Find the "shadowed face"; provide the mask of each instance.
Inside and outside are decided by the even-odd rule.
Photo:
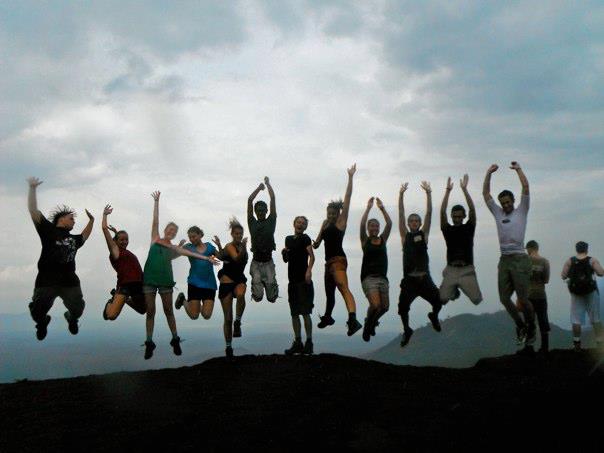
[[[339,210],[335,208],[331,207],[329,208],[327,208],[327,219],[329,223],[334,223],[336,222],[339,215]]]
[[[254,208],[255,213],[258,220],[265,220],[267,216],[268,209],[265,203],[257,203]]]
[[[167,239],[171,240],[175,238],[178,232],[178,228],[176,225],[170,224],[168,225],[167,225],[164,231],[164,234]]]
[[[231,235],[234,243],[240,244],[243,238],[243,230],[242,228],[236,227],[231,230]]]
[[[371,237],[376,237],[379,235],[380,231],[380,224],[377,220],[373,219],[368,221],[367,226],[368,235]]]
[[[513,197],[506,195],[501,197],[498,199],[503,210],[506,214],[510,214],[514,209],[514,201]]]
[[[422,224],[421,219],[418,214],[413,214],[408,217],[408,227],[411,232],[416,232],[420,229]]]
[[[306,219],[302,217],[297,217],[294,221],[294,229],[296,234],[302,234],[307,229],[308,223]]]
[[[119,248],[123,249],[127,249],[129,242],[129,237],[127,233],[125,232],[120,232],[117,236],[115,240],[115,241]]]
[[[454,210],[456,211],[452,211],[451,216],[452,221],[454,225],[458,226],[463,224],[463,220],[465,219],[466,215],[464,211],[462,210]]]
[[[63,228],[64,229],[68,231],[70,231],[74,228],[75,222],[75,218],[73,212],[72,214],[68,214],[63,216],[58,219],[57,223],[57,227]]]
[[[189,232],[188,231],[188,236],[189,240],[193,245],[197,246],[201,244],[201,242],[203,235],[193,231]]]

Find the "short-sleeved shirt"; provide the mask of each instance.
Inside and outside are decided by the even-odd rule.
[[[308,248],[311,244],[311,240],[309,236],[304,234],[298,236],[292,235],[287,236],[285,240],[285,246],[287,250],[288,268],[288,278],[290,283],[297,283],[305,281],[306,272],[308,268],[308,256],[309,258]]]
[[[138,259],[133,253],[126,249],[119,248],[119,255],[117,259],[114,259],[110,254],[109,259],[112,266],[117,271],[117,287],[119,288],[128,283],[143,282],[143,271]]]
[[[41,240],[42,245],[42,249],[40,257],[38,261],[38,273],[35,283],[35,288],[56,286],[67,287],[79,286],[80,282],[76,272],[76,264],[75,260],[77,251],[85,243],[82,234],[74,235],[70,234],[68,230],[56,226],[43,216],[41,216],[41,221],[35,224],[36,230]]]
[[[545,258],[541,257],[530,257],[532,268],[530,279],[529,294],[529,298],[536,299],[546,299],[545,282],[549,279],[550,267],[549,261]]]
[[[525,236],[530,199],[528,195],[522,195],[520,204],[509,214],[506,214],[500,206],[492,198],[486,203],[494,217],[496,222],[500,246],[501,254],[506,255],[525,254],[524,241]]]
[[[272,212],[265,220],[258,220],[252,215],[248,217],[248,227],[250,231],[251,241],[251,250],[253,254],[253,259],[260,262],[266,262],[271,260],[272,256],[272,251],[276,249],[274,235],[276,227],[276,216]]]
[[[188,284],[201,288],[212,289],[217,290],[217,285],[213,265],[211,262],[191,257],[189,257],[190,265],[190,270],[188,278]],[[206,243],[206,249],[202,254],[198,251],[196,246],[192,244],[187,244],[183,247],[193,252],[206,256],[211,256],[216,254],[216,249],[212,244]]]
[[[467,265],[473,265],[473,259],[474,235],[475,234],[476,224],[469,221],[460,225],[452,225],[448,223],[443,226],[441,230],[445,239],[447,247],[447,262],[448,264],[464,262]]]

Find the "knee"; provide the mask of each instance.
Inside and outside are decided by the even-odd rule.
[[[227,325],[231,325],[233,322],[233,316],[231,315],[227,315],[226,317],[225,315],[224,324]]]
[[[211,317],[212,313],[210,312],[206,312],[202,311],[201,314],[202,318],[206,320],[209,320]]]
[[[118,313],[112,312],[114,313],[110,313],[106,312],[106,318],[107,320],[112,321],[116,320],[118,316]]]
[[[156,313],[156,309],[155,306],[148,306],[147,308],[146,315],[148,319],[152,319],[154,318]]]
[[[478,296],[480,297],[477,297],[470,299],[471,301],[474,305],[478,305],[483,301],[483,297],[482,296]]]
[[[194,312],[189,314],[190,319],[195,320],[199,318],[199,312]]]
[[[390,305],[389,307],[389,302],[383,302],[381,306],[381,309],[383,313],[385,313],[389,311]]]

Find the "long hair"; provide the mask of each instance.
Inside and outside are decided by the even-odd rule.
[[[242,225],[235,216],[234,216],[230,218],[229,223],[229,227],[230,231],[234,231],[233,230],[238,228],[242,230],[243,231],[244,229]]]

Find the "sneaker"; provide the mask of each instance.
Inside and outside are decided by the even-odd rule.
[[[181,341],[180,337],[176,336],[170,341],[170,345],[172,346],[174,354],[178,356],[180,356],[182,354],[182,350],[180,346]]]
[[[50,322],[51,318],[49,315],[46,315],[45,320],[41,323],[37,323],[35,327],[36,327],[36,336],[39,341],[42,341],[47,335],[47,327]]]
[[[523,327],[516,327],[517,343],[518,346],[522,346],[524,343],[526,339],[527,335],[527,330],[525,326],[521,326]]]
[[[304,347],[301,340],[297,339],[293,341],[291,348],[285,350],[284,353],[289,356],[296,354],[300,354],[304,351]]]
[[[581,342],[579,341],[573,341],[573,348],[575,352],[580,352],[582,351]]]
[[[175,301],[175,308],[178,310],[183,306],[184,302],[186,299],[184,293],[180,292],[177,297]]]
[[[312,340],[308,339],[307,339],[304,345],[304,347],[302,353],[302,354],[306,355],[310,355],[313,354],[314,350],[313,348],[314,346]]]
[[[113,298],[112,298],[108,300],[103,310],[102,315],[102,316],[104,320],[108,320],[109,319],[106,312],[108,306],[113,302]]]
[[[233,348],[231,346],[227,346],[225,350],[225,354],[227,358],[233,358]]]
[[[436,313],[430,312],[428,315],[428,317],[432,325],[432,326],[436,332],[441,332],[441,327],[440,322]]]
[[[329,315],[324,315],[326,316],[320,316],[320,321],[317,325],[318,328],[322,329],[328,326],[331,326],[335,324],[335,320]]]
[[[362,328],[362,326],[358,321],[356,318],[355,319],[347,321],[347,323],[346,323],[348,327],[347,335],[350,336],[354,335],[356,332]]]
[[[240,337],[242,336],[241,327],[241,321],[239,320],[235,320],[233,324],[233,337]]]
[[[151,358],[156,347],[155,343],[153,341],[149,340],[150,341],[145,341],[144,345],[145,347],[144,359],[147,360]]]
[[[369,325],[368,326],[367,318],[365,318],[365,322],[363,327],[362,338],[365,342],[369,342],[371,338],[371,329]]]
[[[78,322],[78,320],[76,319],[71,318],[71,317],[68,311],[64,313],[64,316],[68,323],[68,328],[69,332],[73,335],[77,335],[79,331]]]
[[[414,332],[413,329],[409,328],[407,329],[405,329],[402,338],[401,343],[401,347],[404,347],[409,343],[410,339]]]
[[[533,324],[527,328],[527,332],[525,342],[526,345],[531,346],[535,343],[536,339],[536,326]]]

